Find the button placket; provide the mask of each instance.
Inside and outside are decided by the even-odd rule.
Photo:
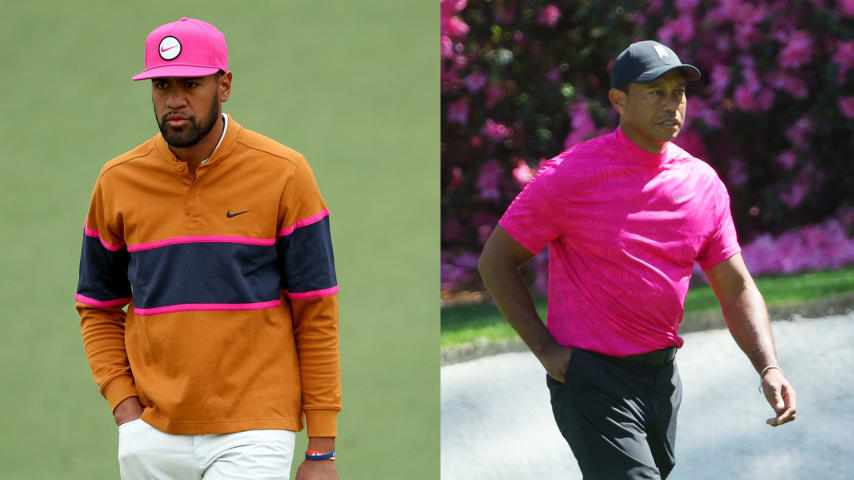
[[[204,222],[203,217],[204,210],[200,199],[202,186],[202,179],[200,174],[201,166],[196,171],[196,176],[189,182],[187,193],[185,210],[187,227],[192,230],[196,229],[202,226]]]

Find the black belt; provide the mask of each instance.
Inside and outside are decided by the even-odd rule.
[[[653,367],[658,367],[667,364],[673,360],[677,351],[677,347],[669,347],[667,348],[644,353],[625,356],[614,356],[599,354],[616,364],[638,364]]]

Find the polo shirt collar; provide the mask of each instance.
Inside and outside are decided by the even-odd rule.
[[[623,133],[621,126],[618,126],[616,132],[616,138],[621,148],[621,151],[631,160],[649,166],[659,166],[667,162],[670,156],[671,143],[667,142],[663,150],[659,153],[652,153],[640,147]]]
[[[242,129],[241,125],[233,119],[230,115],[223,113],[225,123],[223,133],[217,146],[211,155],[203,164],[212,164],[218,161],[218,159],[228,155],[233,150]],[[155,148],[168,158],[175,162],[179,162],[172,151],[168,148],[168,145],[161,133],[158,133],[155,138]]]

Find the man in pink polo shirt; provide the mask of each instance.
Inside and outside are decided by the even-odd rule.
[[[694,262],[698,262],[719,300],[729,329],[760,375],[761,387],[776,415],[766,421],[773,427],[794,420],[796,411],[795,392],[779,369],[765,304],[741,258],[725,186],[710,166],[670,142],[677,136],[686,116],[685,81],[699,79],[699,69],[682,63],[671,49],[652,40],[632,44],[617,57],[612,70],[609,100],[620,115],[620,126],[613,132],[574,146],[543,165],[534,180],[514,199],[485,246],[478,265],[484,282],[503,313],[545,367],[555,420],[571,448],[586,479],[632,479],[665,478],[673,468],[676,421],[682,388],[673,358],[684,342],[677,334]],[[549,245],[548,326],[544,326],[517,269]]]

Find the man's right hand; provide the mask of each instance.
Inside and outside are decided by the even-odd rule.
[[[556,343],[541,355],[540,360],[550,377],[561,383],[565,383],[565,373],[571,359],[572,349]]]
[[[117,426],[140,418],[144,409],[137,396],[132,396],[124,400],[118,404],[113,412]]]
[[[571,354],[571,349],[557,343],[542,321],[537,312],[531,295],[519,272],[519,267],[535,256],[498,225],[489,238],[478,261],[478,267],[485,285],[505,317],[545,368],[549,376],[560,382],[565,382],[564,376]]]

